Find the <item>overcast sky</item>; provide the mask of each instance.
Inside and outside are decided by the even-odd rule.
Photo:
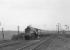
[[[44,29],[56,29],[56,25],[58,22],[62,24],[62,25],[66,24],[70,26],[70,0],[0,0],[0,15],[1,27],[4,27],[5,30],[17,30],[17,28],[18,24],[21,28],[22,29],[26,27],[28,25],[33,25],[31,26],[39,28]]]

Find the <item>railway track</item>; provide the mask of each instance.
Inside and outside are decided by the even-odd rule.
[[[0,50],[3,50],[3,48],[8,48],[14,46],[18,45],[22,45],[22,42],[24,46],[25,45],[27,44],[27,45],[31,43],[33,43],[41,40],[24,40],[26,41],[20,40],[22,41],[7,41],[5,42],[1,41],[0,46]],[[14,48],[15,47],[13,47],[13,48]],[[4,49],[4,50],[5,50],[6,49]]]
[[[1,39],[0,44],[4,43],[11,42],[11,40],[2,40]]]
[[[0,41],[0,48],[9,44],[14,43],[14,41],[10,40],[2,40],[4,41]]]
[[[27,45],[31,43],[37,42],[38,41],[42,39],[37,39],[39,40],[27,40],[15,41],[5,42],[1,44],[0,45],[0,50],[11,50],[11,48],[15,50],[15,48],[17,48],[21,46]]]
[[[45,50],[47,50],[47,49],[51,43],[55,41],[56,40],[62,41],[61,40],[65,42],[67,42],[67,39],[65,37],[58,35],[50,37],[47,39],[45,39],[41,41],[39,41],[35,43],[30,44],[20,48],[16,49],[17,50],[44,50],[45,47]]]
[[[35,41],[33,40],[13,40],[15,41],[11,40],[2,40],[4,41],[0,41],[0,48],[7,47],[8,46],[15,45],[21,43],[30,42],[31,41]],[[38,39],[37,38],[37,40],[38,40]]]
[[[22,42],[18,44],[10,45],[5,47],[1,47],[0,50],[16,50],[16,48],[27,45],[33,43],[40,41],[41,40],[34,40],[30,41]]]
[[[49,44],[51,44],[52,41],[54,41],[52,40],[58,36],[52,36],[50,37],[44,38],[36,40],[30,41],[24,41],[26,42],[22,41],[18,41],[10,43],[6,44],[8,43],[3,44],[5,43],[1,44],[0,45],[0,50],[40,50],[40,49],[43,44],[46,45],[43,43],[46,43],[48,48]]]
[[[11,41],[6,41],[5,43],[5,41],[0,43],[0,48],[8,47],[9,46],[16,45],[23,42],[23,43],[26,42],[30,42],[28,41],[21,40],[15,41],[9,40]]]
[[[36,50],[45,42],[47,42],[48,45],[47,46],[51,43],[52,39],[56,37],[55,36],[51,36],[53,37],[50,37],[43,39],[40,41],[33,43],[30,44],[20,48],[16,49],[17,50]]]

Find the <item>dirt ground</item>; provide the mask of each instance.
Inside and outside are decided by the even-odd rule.
[[[70,50],[70,38],[68,39],[64,38],[60,39],[62,38],[57,39],[57,38],[54,40],[53,41],[49,46],[47,49],[48,50]]]

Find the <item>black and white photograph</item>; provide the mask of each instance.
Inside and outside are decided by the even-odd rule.
[[[70,0],[0,0],[0,50],[70,50]]]

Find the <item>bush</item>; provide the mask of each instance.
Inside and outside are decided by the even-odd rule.
[[[22,34],[16,34],[18,35],[13,35],[11,39],[12,40],[23,40],[24,39],[24,35]]]

